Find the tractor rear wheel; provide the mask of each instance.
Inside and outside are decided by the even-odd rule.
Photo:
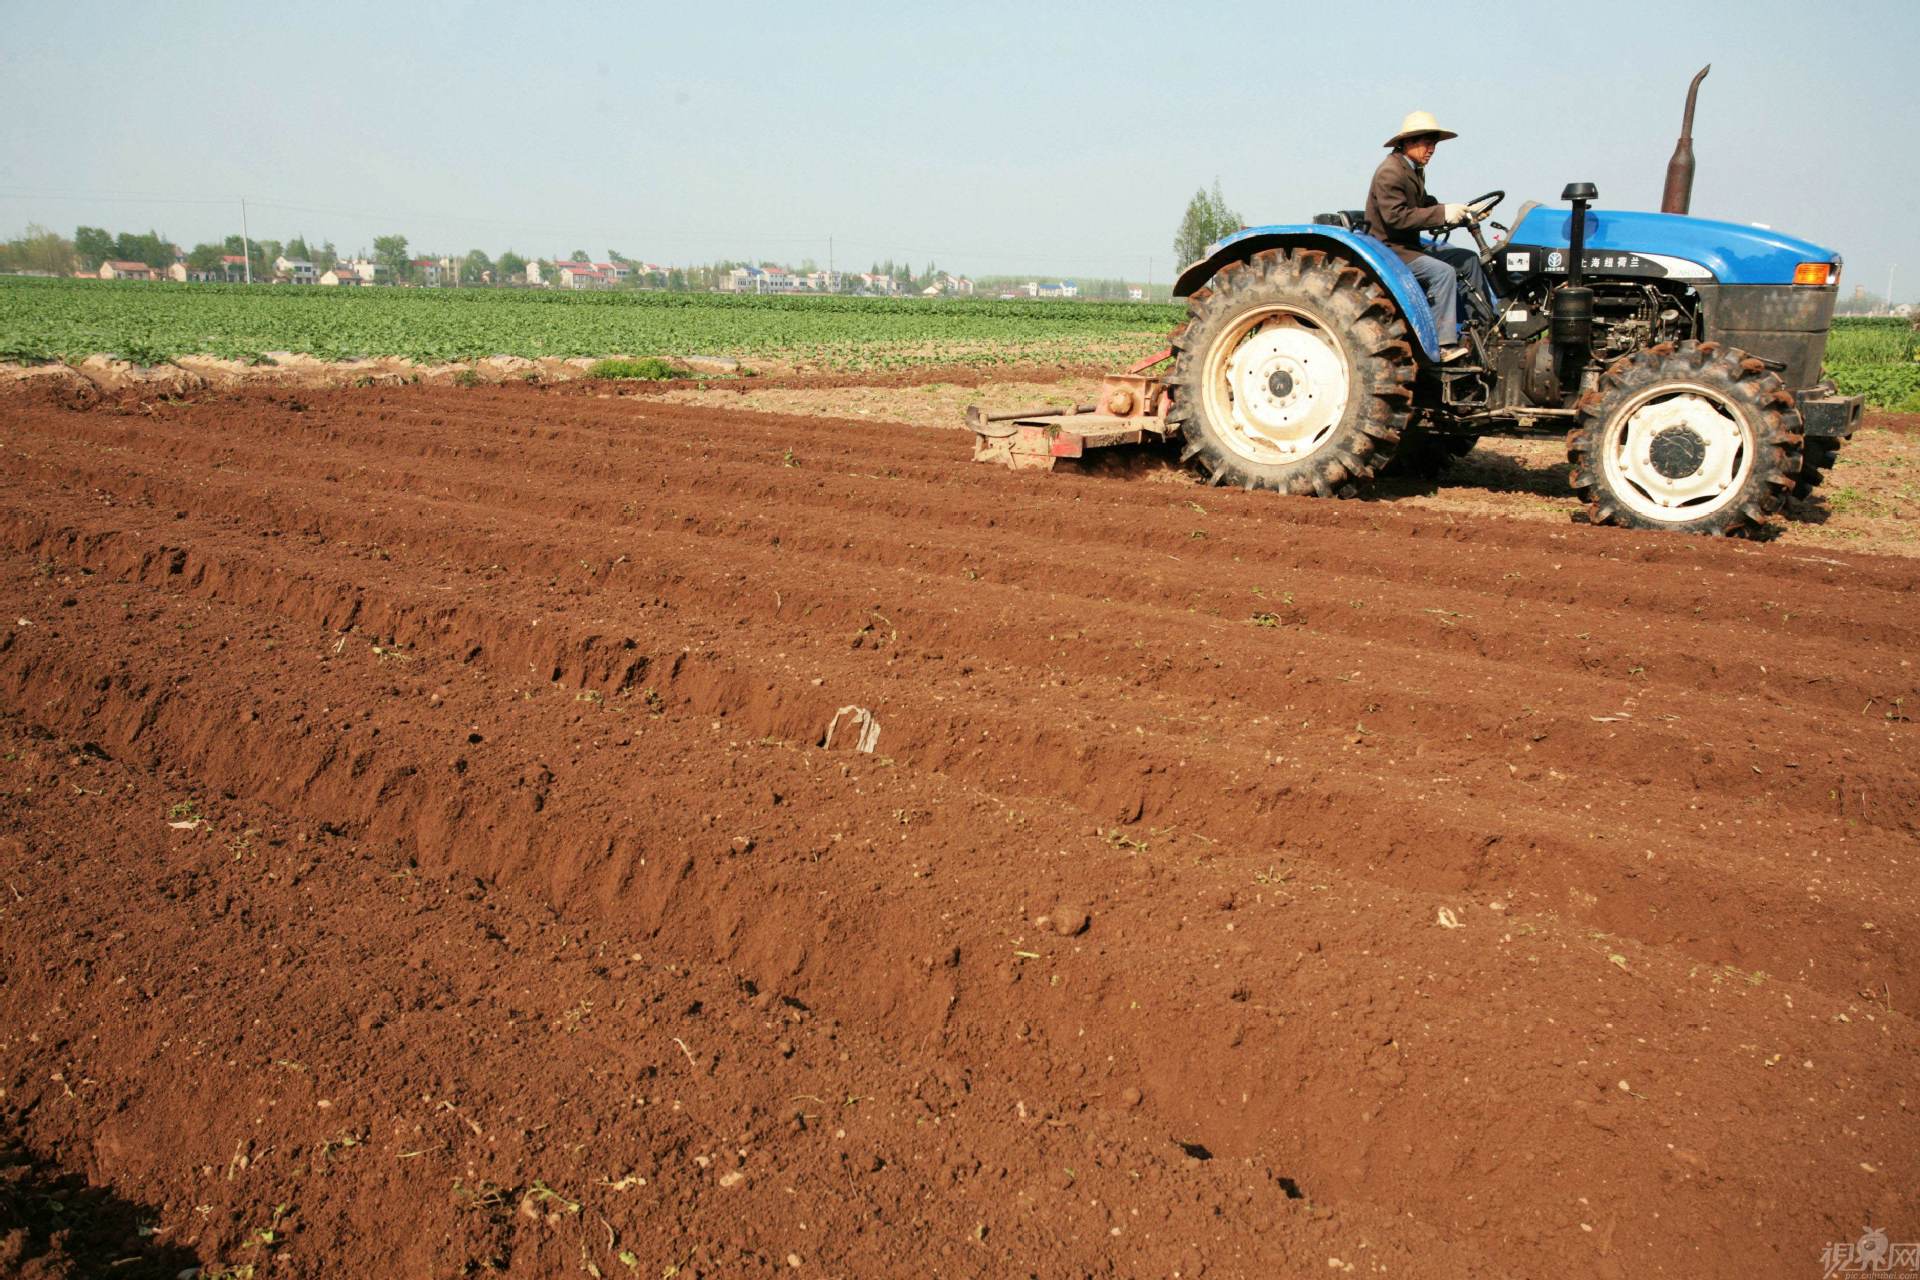
[[[1318,496],[1351,496],[1389,461],[1410,416],[1414,367],[1406,325],[1388,292],[1363,271],[1320,250],[1273,248],[1221,269],[1209,286],[1189,297],[1189,321],[1173,335],[1175,401],[1168,418],[1183,431],[1182,459],[1213,484]]]
[[[1571,482],[1594,523],[1724,536],[1751,534],[1783,506],[1801,471],[1802,426],[1793,396],[1764,362],[1717,343],[1688,341],[1651,347],[1613,364],[1580,403],[1580,425],[1567,437]]]

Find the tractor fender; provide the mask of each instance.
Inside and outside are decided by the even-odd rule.
[[[1173,297],[1185,297],[1205,285],[1227,263],[1246,260],[1259,251],[1276,246],[1305,246],[1323,249],[1365,271],[1388,289],[1407,319],[1423,358],[1430,363],[1438,359],[1437,331],[1425,292],[1412,272],[1384,242],[1365,234],[1326,224],[1288,224],[1244,228],[1212,244],[1205,257],[1182,270],[1173,288]]]

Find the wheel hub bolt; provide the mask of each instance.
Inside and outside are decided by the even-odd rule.
[[[1651,442],[1649,459],[1654,469],[1662,476],[1671,480],[1679,480],[1700,472],[1706,458],[1707,443],[1692,427],[1674,426],[1660,432]]]

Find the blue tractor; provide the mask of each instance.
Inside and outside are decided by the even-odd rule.
[[[1108,379],[1100,403],[1064,414],[973,416],[980,457],[1031,466],[1084,455],[1085,448],[1166,438],[1206,481],[1301,495],[1348,496],[1362,492],[1394,459],[1416,466],[1468,450],[1481,435],[1565,435],[1572,483],[1594,523],[1722,535],[1752,533],[1792,497],[1810,495],[1859,419],[1862,403],[1822,380],[1822,364],[1842,261],[1838,252],[1769,229],[1686,217],[1691,181],[1690,131],[1696,76],[1661,213],[1596,209],[1593,185],[1568,184],[1559,209],[1524,203],[1508,228],[1490,219],[1505,193],[1493,191],[1469,203],[1466,224],[1493,285],[1492,296],[1463,287],[1465,359],[1441,364],[1431,308],[1410,269],[1351,212],[1324,214],[1307,223],[1248,227],[1224,238],[1181,273],[1173,293],[1188,300],[1189,319],[1171,336],[1171,369],[1155,379],[1142,367]]]

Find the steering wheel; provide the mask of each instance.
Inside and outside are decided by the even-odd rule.
[[[1493,190],[1464,203],[1468,214],[1464,223],[1436,229],[1430,233],[1436,245],[1447,242],[1456,226],[1464,224],[1470,231],[1485,261],[1489,252],[1489,248],[1480,231],[1480,225],[1505,197],[1505,190]],[[1506,231],[1505,227],[1494,224],[1502,232]]]
[[[1476,223],[1486,218],[1488,214],[1503,201],[1506,193],[1502,190],[1493,190],[1466,202],[1469,223]]]
[[[1491,250],[1482,233],[1481,225],[1504,198],[1505,190],[1494,190],[1466,202],[1467,214],[1466,225],[1472,236],[1484,262],[1490,259]],[[1507,228],[1498,224],[1493,224],[1502,234],[1502,242],[1506,239]]]

